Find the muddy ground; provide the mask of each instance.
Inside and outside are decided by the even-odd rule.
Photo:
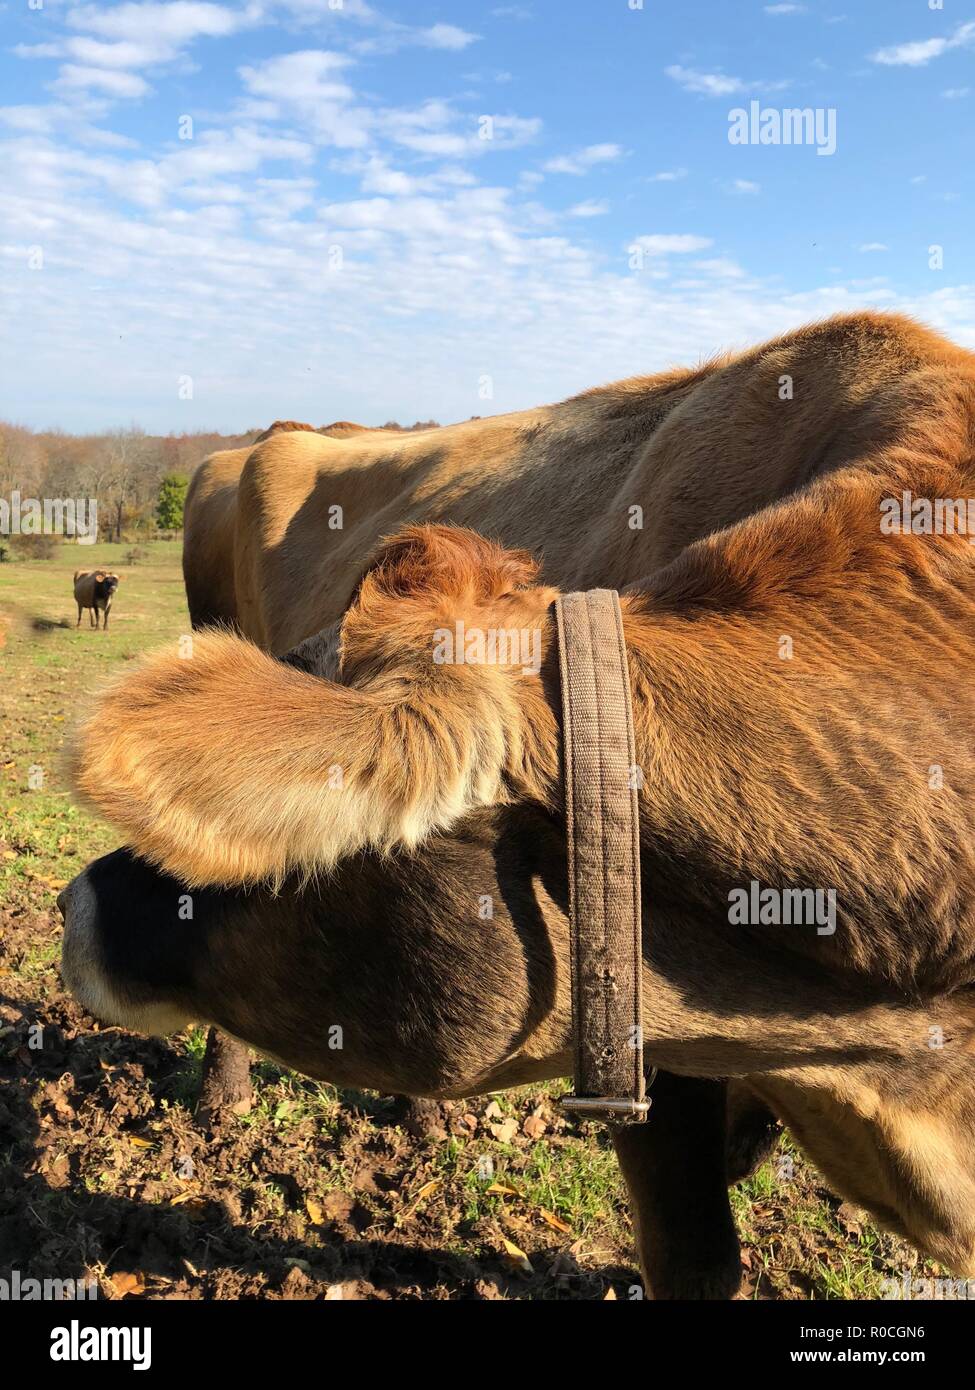
[[[250,1114],[224,1119],[210,1135],[197,1128],[192,1111],[203,1041],[196,1033],[172,1041],[150,1040],[98,1025],[61,991],[56,962],[60,931],[57,914],[42,906],[46,884],[0,916],[0,1270],[19,1269],[22,1277],[94,1279],[104,1299],[620,1299],[638,1296],[640,1281],[611,1151],[599,1127],[566,1125],[556,1110],[554,1088],[455,1105],[429,1119],[433,1131],[419,1137],[405,1129],[394,1099],[319,1087],[267,1063],[255,1062],[256,1100]],[[743,1298],[852,1296],[850,1245],[858,1246],[860,1296],[870,1296],[870,1283],[916,1260],[908,1247],[872,1233],[857,1213],[839,1205],[797,1158],[790,1182],[781,1157],[736,1194],[740,1222],[755,1235],[743,1248]]]

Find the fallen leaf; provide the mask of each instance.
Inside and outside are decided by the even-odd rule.
[[[499,1123],[491,1123],[489,1127],[493,1137],[500,1143],[511,1143],[518,1132],[518,1122],[516,1118],[511,1117]]]
[[[538,1213],[544,1222],[554,1229],[564,1234],[571,1234],[571,1226],[549,1210],[544,1208],[539,1208]]]
[[[110,1276],[110,1282],[116,1293],[120,1298],[145,1292],[145,1285],[137,1274],[125,1272],[120,1272]]]
[[[520,1194],[517,1189],[503,1182],[494,1182],[484,1190],[487,1194],[519,1196]]]
[[[306,1197],[304,1205],[309,1218],[314,1225],[321,1225],[324,1219],[324,1213],[320,1204],[310,1197]]]
[[[502,1242],[506,1258],[520,1272],[530,1276],[535,1272],[528,1257],[522,1249],[502,1235]]]

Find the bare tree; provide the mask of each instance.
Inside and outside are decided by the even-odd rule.
[[[120,543],[122,536],[122,527],[126,506],[135,497],[140,470],[147,456],[147,437],[144,431],[135,426],[113,431],[106,437],[106,450],[108,463],[107,498],[111,512],[116,541]]]

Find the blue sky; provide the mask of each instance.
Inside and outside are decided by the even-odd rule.
[[[33,426],[91,430],[136,423],[154,431],[259,427],[272,419],[451,420],[521,408],[605,381],[749,343],[830,312],[868,305],[911,311],[975,348],[975,248],[971,234],[975,75],[975,0],[781,3],[637,0],[412,1],[358,0],[6,1],[0,4],[0,416]],[[763,113],[806,108],[835,123],[835,153],[819,154],[815,143],[731,144],[729,115],[756,102]]]

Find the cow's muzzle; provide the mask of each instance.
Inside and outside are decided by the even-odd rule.
[[[164,1035],[178,1031],[192,1021],[170,1001],[124,979],[109,964],[107,947],[113,933],[115,937],[114,955],[118,953],[120,931],[134,935],[146,926],[138,921],[139,907],[134,902],[122,921],[115,912],[107,911],[90,867],[76,877],[58,896],[57,905],[64,919],[61,970],[65,985],[82,1007],[102,1022],[141,1032]]]

